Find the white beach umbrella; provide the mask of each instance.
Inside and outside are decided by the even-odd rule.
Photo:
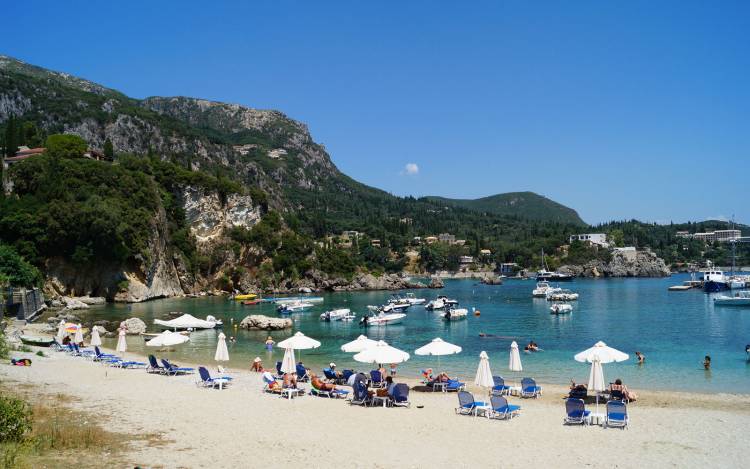
[[[123,352],[127,351],[127,345],[125,335],[126,337],[126,333],[124,329],[120,329],[119,334],[116,350],[118,352]]]
[[[92,328],[90,344],[92,346],[101,346],[102,344],[100,336],[98,330],[97,326],[93,325]]]
[[[294,348],[286,348],[280,369],[282,373],[296,373],[296,364],[294,352]]]
[[[494,386],[494,382],[491,371],[489,362],[489,358],[486,352],[482,351],[479,356],[480,360],[474,382],[477,385],[482,387],[491,388]]]
[[[378,364],[387,363],[401,363],[406,361],[411,357],[408,353],[391,346],[383,341],[379,341],[375,346],[366,349],[353,356],[353,360],[363,363],[374,363]]]
[[[62,342],[62,340],[66,335],[65,321],[61,320],[58,326],[57,333],[57,338],[61,340]]]
[[[447,355],[457,354],[462,351],[462,347],[444,341],[440,338],[435,338],[428,344],[415,350],[416,355],[438,356],[438,370],[440,367],[440,356]]]
[[[595,357],[598,357],[599,361],[603,364],[628,360],[629,355],[608,346],[603,342],[599,340],[594,346],[575,355],[574,360],[581,362],[593,362]]]
[[[218,337],[218,342],[217,347],[214,358],[215,361],[229,361],[229,356],[227,347],[226,342],[226,338],[225,333],[221,332]]]
[[[596,392],[596,402],[597,414],[598,412],[598,401],[599,393],[605,391],[605,386],[603,373],[602,364],[598,356],[594,356],[591,363],[591,367],[589,379],[588,384],[588,390]]]
[[[514,372],[518,372],[523,370],[518,347],[517,342],[513,341],[510,347],[509,366],[509,370]]]
[[[360,352],[364,350],[377,344],[378,342],[375,340],[370,339],[364,335],[360,335],[358,338],[341,346],[341,351],[349,353],[355,353]]]
[[[289,348],[297,350],[312,349],[319,347],[321,344],[321,342],[306,336],[301,332],[297,332],[293,336],[278,343],[277,346],[285,349]]]
[[[74,341],[77,345],[83,342],[82,324],[79,323],[76,330],[74,337]]]
[[[154,337],[147,342],[146,341],[146,345],[152,347],[165,347],[177,345],[182,344],[190,340],[189,336],[184,334],[174,332],[167,330]],[[125,337],[122,334],[121,337]],[[119,348],[119,341],[118,346]]]

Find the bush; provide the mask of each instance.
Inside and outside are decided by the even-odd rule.
[[[9,355],[9,347],[7,342],[5,336],[4,332],[0,331],[0,358],[8,359]]]
[[[20,399],[0,394],[0,442],[19,442],[23,440],[25,435],[31,430],[32,424],[32,411],[26,402]]]
[[[48,136],[46,143],[46,153],[55,158],[79,158],[83,156],[87,149],[87,145],[86,141],[77,135],[58,134]]]

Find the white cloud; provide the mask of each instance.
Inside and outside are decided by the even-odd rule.
[[[413,176],[418,174],[419,172],[419,168],[417,164],[415,163],[407,163],[404,168],[401,172],[402,175]]]

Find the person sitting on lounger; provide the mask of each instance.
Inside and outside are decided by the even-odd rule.
[[[263,366],[260,357],[256,357],[253,362],[251,366],[251,371],[260,372],[264,371],[263,370]]]
[[[340,378],[343,377],[343,373],[336,370],[335,371],[336,365],[336,364],[332,362],[329,365],[329,367],[331,371],[336,377],[336,378]]]
[[[297,387],[297,378],[296,373],[285,373],[283,376],[283,387],[285,388],[289,388],[296,389]]]
[[[63,338],[62,343],[63,345],[67,345],[71,343],[72,341],[71,337],[68,335],[67,335]]]
[[[266,381],[268,390],[275,391],[280,391],[281,389],[281,385],[275,380],[270,372],[266,371],[264,371],[262,376],[265,381]]]
[[[323,391],[333,391],[336,389],[336,385],[322,381],[314,372],[310,376],[312,386],[316,389]]]
[[[442,372],[438,374],[434,381],[436,382],[443,383],[450,381],[450,378],[446,372]]]
[[[385,378],[385,386],[376,390],[376,396],[380,397],[392,396],[392,390],[395,386],[393,379],[390,375]]]
[[[623,397],[627,400],[633,402],[637,400],[637,394],[628,390],[627,386],[623,385],[622,380],[618,378],[614,383],[610,385],[610,392],[617,391],[621,392]]]
[[[424,382],[432,382],[434,381],[433,374],[433,370],[430,368],[427,369],[422,371]]]

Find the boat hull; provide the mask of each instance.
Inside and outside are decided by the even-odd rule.
[[[711,280],[704,282],[704,291],[707,293],[711,293],[729,290],[729,285],[725,282]]]

